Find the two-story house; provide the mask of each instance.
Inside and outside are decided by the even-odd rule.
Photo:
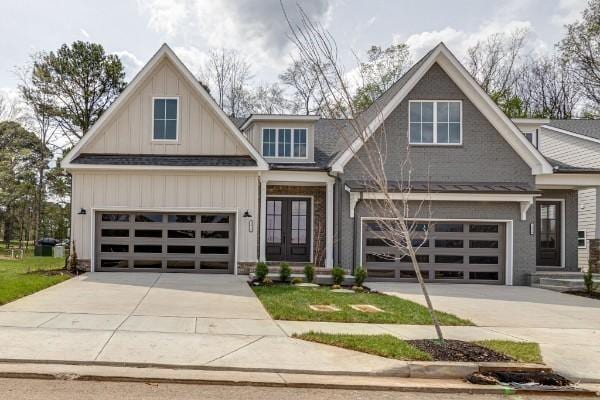
[[[374,223],[380,217],[369,204],[382,196],[369,185],[369,178],[357,158],[365,151],[360,140],[351,143],[341,134],[351,121],[323,119],[316,116],[280,115],[253,115],[245,119],[229,119],[167,45],[163,45],[102,117],[61,163],[73,175],[72,234],[81,262],[94,271],[144,271],[246,274],[259,261],[302,263],[312,262],[327,269],[338,264],[350,272],[360,264],[368,270],[369,279],[409,281],[415,278],[411,265],[373,233]],[[487,96],[449,50],[442,43],[429,52],[364,113],[369,141],[385,138],[388,151],[385,168],[389,181],[401,180],[400,166],[409,148],[414,169],[410,202],[426,199],[431,205],[431,214],[415,222],[433,226],[427,246],[419,248],[419,261],[427,279],[436,282],[524,285],[537,269],[577,270],[578,177],[555,168]]]

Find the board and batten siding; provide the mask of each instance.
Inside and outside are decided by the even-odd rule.
[[[256,173],[237,172],[233,173],[212,173],[124,172],[104,172],[73,172],[72,215],[72,229],[71,236],[77,240],[76,246],[79,258],[83,260],[89,260],[93,251],[91,232],[91,224],[94,217],[91,211],[96,208],[107,208],[135,210],[162,209],[176,212],[178,208],[193,208],[199,211],[224,210],[238,210],[237,231],[237,262],[257,262],[257,253],[258,177]],[[252,218],[242,218],[243,213],[248,209]],[[79,215],[78,211],[82,208],[87,211],[87,215]]]
[[[206,100],[196,93],[183,77],[169,61],[163,61],[156,66],[150,75],[119,112],[107,122],[106,127],[85,148],[85,153],[124,154],[145,154],[246,155],[247,151],[239,141],[229,130],[222,121],[209,107]],[[178,143],[152,142],[153,97],[179,97]]]

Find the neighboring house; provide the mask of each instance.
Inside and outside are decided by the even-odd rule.
[[[246,273],[259,261],[287,261],[299,266],[311,261],[328,269],[337,264],[349,271],[362,264],[374,280],[414,280],[411,264],[379,255],[396,252],[377,237],[372,221],[385,216],[374,214],[369,204],[382,195],[369,190],[369,180],[355,157],[365,151],[359,141],[349,144],[342,134],[351,122],[296,115],[253,115],[244,120],[228,118],[168,46],[164,45],[125,89],[123,93],[61,163],[73,176],[72,213],[72,238],[76,243],[80,261],[95,271],[138,271]],[[430,198],[432,214],[415,218],[420,225],[435,222],[428,246],[419,250],[421,266],[428,281],[528,285],[529,275],[538,269],[577,270],[577,202],[580,176],[555,169],[490,99],[442,43],[431,50],[362,115],[374,140],[382,140],[381,121],[385,120],[388,153],[386,168],[390,182],[401,179],[400,163],[408,145],[413,166],[411,202]],[[586,180],[596,179],[596,175],[586,174]],[[447,122],[447,136],[441,132]]]
[[[555,172],[563,172],[581,174],[579,184],[583,188],[578,191],[578,265],[581,270],[588,267],[590,244],[590,240],[600,239],[600,217],[598,203],[600,199],[598,182],[593,179],[590,185],[586,187],[582,179],[590,179],[584,175],[600,173],[600,120],[576,120],[516,119],[515,123],[555,168]]]

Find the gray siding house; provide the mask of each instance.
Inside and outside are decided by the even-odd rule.
[[[311,262],[324,270],[339,264],[350,273],[358,266],[365,266],[371,280],[410,281],[415,279],[411,266],[375,232],[378,219],[390,217],[372,207],[383,194],[373,190],[361,159],[371,144],[386,149],[385,172],[389,183],[405,180],[402,161],[411,158],[409,205],[427,201],[432,212],[410,216],[418,226],[431,227],[427,245],[419,248],[419,260],[428,282],[527,285],[531,274],[539,270],[578,271],[578,194],[600,183],[596,170],[547,154],[499,110],[447,48],[441,43],[423,57],[360,117],[365,129],[360,136],[347,135],[354,121],[295,115],[253,115],[243,119],[229,119],[167,45],[163,45],[117,100],[61,163],[73,176],[72,234],[81,262],[94,272],[144,271],[247,274],[259,260],[277,264],[284,261],[296,266]],[[400,202],[403,193],[391,193]]]

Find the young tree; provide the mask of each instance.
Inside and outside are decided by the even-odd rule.
[[[67,137],[73,144],[84,135],[122,91],[126,86],[124,68],[118,56],[106,54],[103,47],[99,44],[77,41],[70,46],[64,44],[56,52],[42,53],[35,55],[32,69],[31,86],[43,92],[48,98],[49,113]]]
[[[600,0],[590,0],[587,7],[584,11],[580,20],[567,26],[567,36],[558,44],[564,59],[572,61],[572,67],[570,71],[574,74],[582,88],[591,106],[596,112],[600,112]]]
[[[358,111],[365,110],[395,82],[400,78],[407,69],[411,62],[410,51],[406,44],[403,43],[399,44],[394,44],[384,50],[379,46],[372,46],[367,52],[367,60],[359,63],[359,74],[362,82],[354,97],[354,105]]]
[[[412,242],[418,229],[415,223],[411,222],[414,217],[423,218],[424,202],[416,203],[411,200],[411,181],[412,167],[410,161],[409,146],[405,149],[394,148],[388,150],[396,152],[406,151],[403,161],[398,165],[394,163],[394,168],[399,167],[401,172],[399,181],[396,174],[393,179],[388,179],[388,170],[391,165],[387,160],[386,123],[380,105],[376,102],[364,112],[358,112],[354,104],[354,98],[346,80],[346,75],[338,60],[337,47],[335,40],[325,28],[311,20],[302,8],[298,6],[299,21],[292,24],[282,4],[283,12],[291,32],[290,36],[298,51],[300,60],[317,71],[317,86],[319,91],[325,95],[321,110],[340,112],[345,118],[340,121],[338,131],[342,140],[354,154],[354,158],[360,165],[364,175],[364,183],[368,190],[364,194],[368,200],[364,202],[368,207],[373,207],[374,215],[384,215],[387,219],[378,220],[379,235],[404,258],[410,260],[424,296],[439,339],[443,342],[443,335],[423,278],[417,257],[419,246]],[[374,120],[380,124],[376,132],[370,132],[367,128]],[[419,239],[425,240],[428,230],[424,229]],[[382,198],[370,199],[371,193],[377,193]],[[322,65],[331,66],[329,71],[323,71]],[[356,141],[363,146],[351,146]],[[429,175],[424,171],[419,171],[420,175]]]

